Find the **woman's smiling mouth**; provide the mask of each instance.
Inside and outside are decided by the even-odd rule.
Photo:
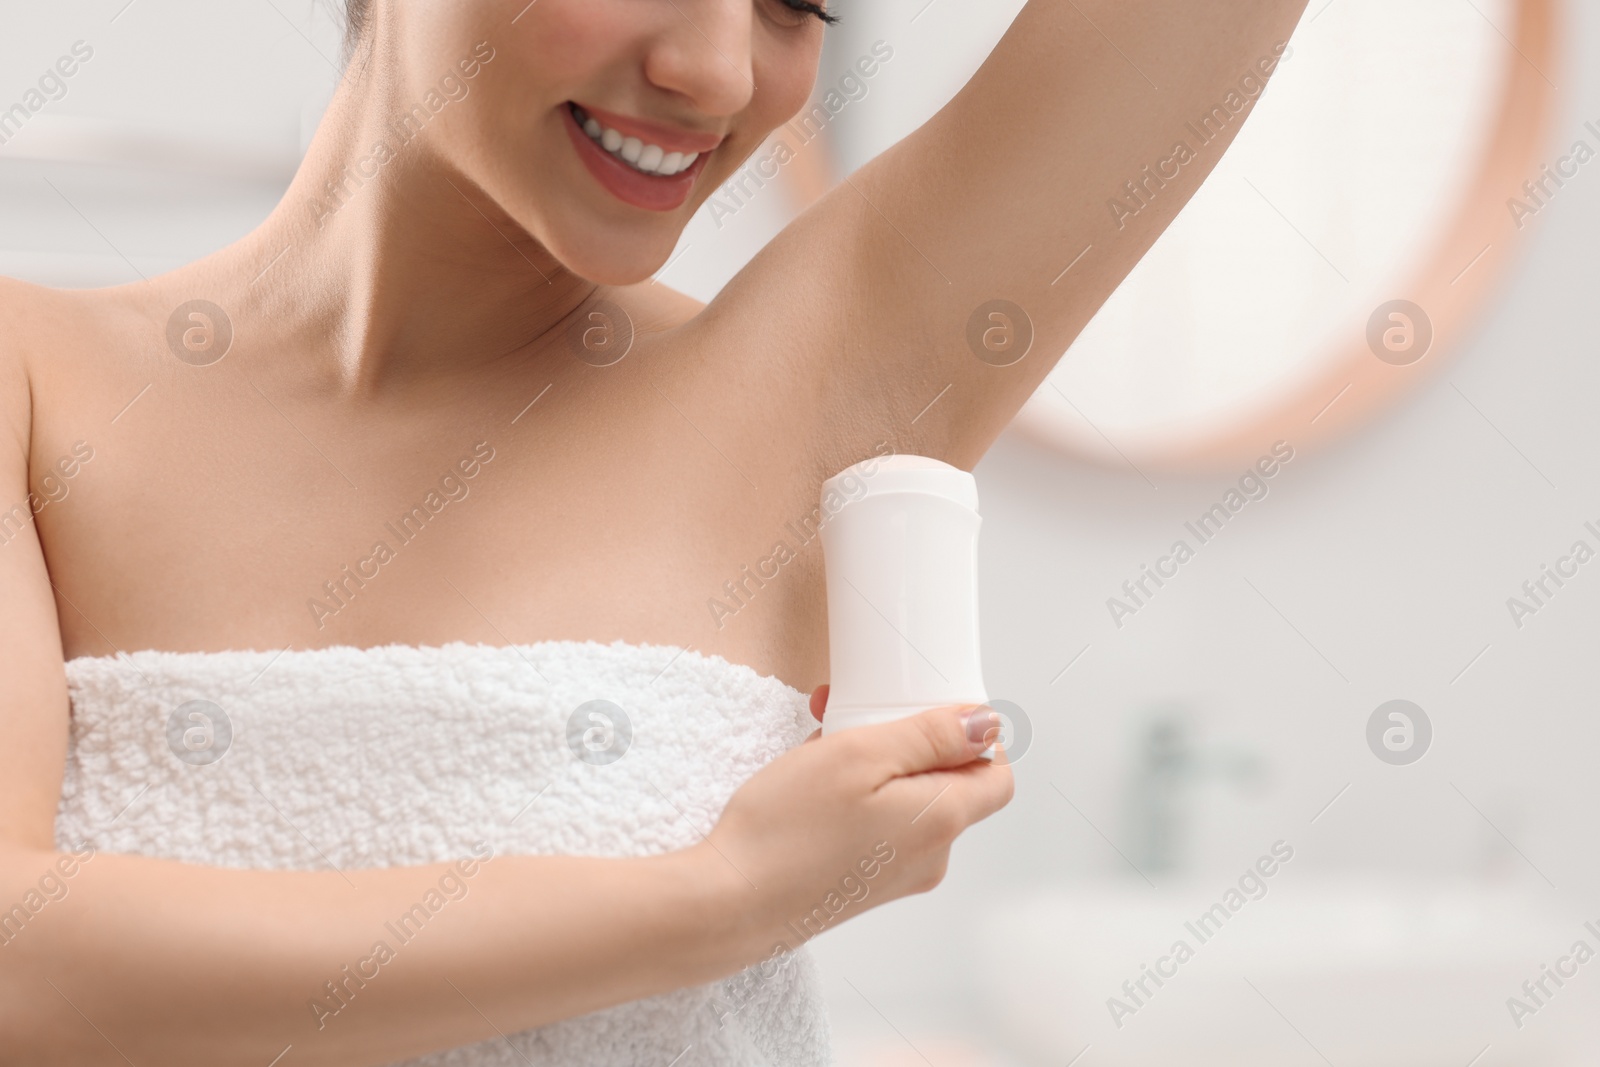
[[[608,152],[644,173],[671,176],[685,170],[695,162],[699,153],[668,150],[654,143],[643,141],[637,137],[626,136],[617,129],[604,125],[578,105],[571,104],[575,119],[591,139],[598,143]]]
[[[564,107],[569,133],[581,158],[594,177],[616,197],[633,206],[656,211],[671,211],[685,203],[705,162],[704,158],[724,140],[720,135],[685,132],[568,102]]]

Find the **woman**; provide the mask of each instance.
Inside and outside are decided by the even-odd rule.
[[[910,452],[972,467],[1071,340],[1192,193],[1240,125],[1239,79],[1267,76],[1304,0],[1031,0],[973,81],[938,116],[807,210],[705,307],[652,281],[696,208],[808,99],[830,11],[799,0],[371,0],[351,6],[351,63],[301,168],[277,211],[244,240],[175,273],[107,290],[59,293],[8,281],[0,292],[0,397],[8,428],[0,464],[0,598],[0,1062],[73,1064],[686,1063],[827,1063],[827,1037],[805,939],[867,908],[938,884],[954,837],[1012,796],[1009,767],[974,759],[994,721],[959,707],[818,740],[802,720],[827,700],[821,553],[806,535],[822,479],[865,457]],[[1218,115],[1204,144],[1185,131]]]

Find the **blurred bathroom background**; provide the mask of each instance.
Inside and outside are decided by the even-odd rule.
[[[1600,795],[1600,565],[1574,559],[1575,541],[1600,549],[1600,378],[1594,305],[1600,262],[1600,92],[1600,8],[1573,0],[1314,0],[1236,150],[980,465],[983,659],[1016,759],[1016,801],[959,840],[943,886],[853,920],[811,942],[826,974],[838,1052],[844,1067],[1184,1064],[1491,1067],[1594,1064],[1600,1054],[1600,875],[1595,816]],[[65,287],[115,284],[175,267],[238,238],[271,210],[293,172],[338,76],[337,6],[306,0],[85,0],[47,5],[2,0],[0,109],[19,98],[78,40],[94,49],[64,90],[0,144],[0,273]],[[794,152],[717,192],[658,277],[705,300],[800,209],[938,109],[979,65],[1021,7],[1020,0],[840,0],[810,126],[782,129]],[[1339,390],[1340,360],[1365,345],[1369,313],[1407,287],[1464,227],[1457,205],[1482,189],[1485,158],[1515,164],[1492,190],[1493,216],[1438,291],[1475,294],[1437,312],[1437,344],[1412,365],[1368,353]],[[1525,159],[1492,139],[1513,83],[1535,86],[1513,129],[1538,140]],[[1245,502],[1204,538],[1190,528],[1233,490]],[[1530,50],[1519,19],[1554,19],[1551,54]],[[1293,450],[1266,478],[1247,474],[1281,439]],[[1327,405],[1305,419],[1293,399],[1325,382]]]

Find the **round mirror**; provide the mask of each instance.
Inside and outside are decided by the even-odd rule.
[[[1516,206],[1525,180],[1541,178],[1538,154],[1554,97],[1553,14],[1545,0],[1407,0],[1337,0],[1314,5],[1290,39],[1290,51],[1231,149],[1188,205],[1096,315],[1019,417],[1019,427],[1033,437],[1112,462],[1168,467],[1246,459],[1276,438],[1306,445],[1345,429],[1440,363],[1489,288],[1528,217]]]

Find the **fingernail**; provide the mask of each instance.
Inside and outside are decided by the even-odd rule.
[[[992,734],[998,730],[1000,725],[997,713],[990,709],[983,709],[972,713],[967,717],[965,728],[967,738],[972,745],[980,751],[987,748],[992,742]]]

